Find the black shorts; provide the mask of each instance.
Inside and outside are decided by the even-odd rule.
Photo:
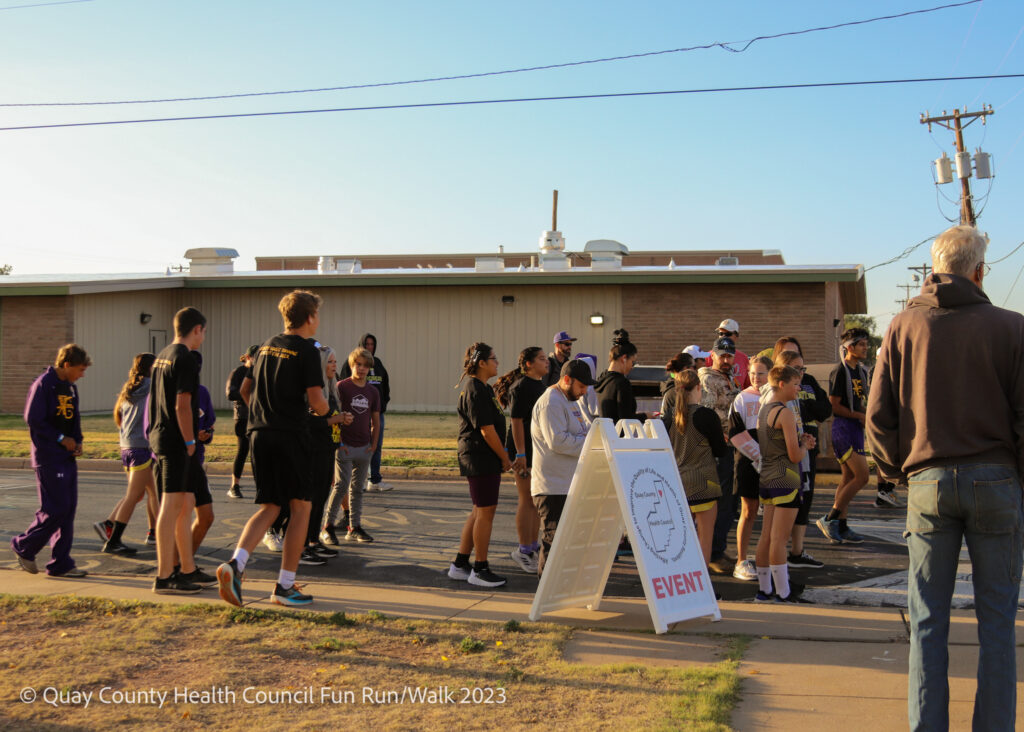
[[[267,430],[256,430],[250,434],[250,459],[256,490],[255,503],[285,506],[292,500],[312,501],[313,493],[311,475],[311,453],[307,443],[296,433]]]
[[[737,492],[741,498],[759,500],[759,486],[760,476],[749,459],[741,456],[737,463],[736,476]]]
[[[470,495],[474,506],[479,507],[486,507],[497,506],[501,480],[501,474],[468,476],[467,478],[469,485]]]
[[[193,455],[189,462],[189,467],[188,480],[189,490],[195,494],[195,503],[196,507],[212,504],[213,501],[209,486],[208,476],[203,466],[197,455]]]
[[[182,493],[190,491],[190,484],[189,477],[191,460],[186,452],[169,455],[156,455],[156,461],[154,472],[156,487],[159,495],[166,493]]]

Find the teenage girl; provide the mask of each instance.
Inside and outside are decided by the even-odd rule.
[[[155,487],[152,456],[144,428],[144,419],[151,381],[150,375],[155,356],[151,353],[140,353],[135,356],[127,380],[120,390],[113,412],[113,419],[119,430],[119,442],[122,464],[128,476],[128,484],[125,496],[121,499],[108,519],[93,526],[104,541],[103,552],[128,556],[136,554],[136,549],[126,546],[122,541],[122,535],[137,503],[148,496],[149,522],[149,533],[153,533],[158,504]]]
[[[760,409],[761,389],[768,383],[768,374],[773,364],[768,357],[758,356],[750,360],[748,374],[750,385],[736,396],[730,408],[730,439],[746,432],[751,440],[744,448],[740,448],[736,471],[737,492],[741,500],[741,514],[736,528],[737,561],[732,575],[738,579],[752,581],[757,579],[755,563],[746,557],[759,505],[759,483],[760,451],[757,442],[757,422]]]
[[[511,558],[522,570],[531,574],[537,574],[540,521],[538,513],[531,496],[531,474],[533,446],[530,432],[533,408],[545,391],[549,365],[549,359],[541,347],[528,347],[520,353],[517,368],[501,377],[494,386],[495,395],[502,406],[510,409],[511,427],[504,443],[508,453],[515,456],[512,467],[518,494],[516,526],[520,546],[511,551]]]
[[[798,465],[817,441],[809,434],[798,435],[796,418],[786,404],[797,398],[800,387],[800,372],[790,366],[775,366],[769,373],[770,396],[759,412],[758,423],[758,438],[762,460],[760,479],[760,497],[764,507],[762,531],[757,547],[756,564],[759,586],[755,602],[799,602],[799,592],[802,588],[791,587],[786,560],[787,542],[800,505],[801,480]],[[775,592],[771,592],[773,580]]]
[[[700,406],[702,391],[697,373],[691,369],[684,369],[675,375],[675,388],[665,393],[663,418],[673,447],[679,472],[696,528],[702,553],[706,564],[710,559],[713,530],[717,513],[717,503],[722,491],[718,480],[715,459],[726,453],[727,448],[718,417],[713,410]]]
[[[629,339],[629,334],[625,329],[614,330],[614,336],[609,354],[609,366],[598,378],[598,382],[595,387],[598,397],[599,417],[612,419],[616,423],[622,419],[646,420],[648,415],[636,412],[636,401],[628,376],[637,361],[637,348]]]
[[[505,448],[505,417],[491,387],[487,382],[498,375],[498,358],[487,343],[476,342],[467,349],[460,384],[464,383],[458,402],[459,425],[458,454],[461,474],[467,477],[473,508],[468,516],[461,533],[459,550],[448,571],[450,579],[466,580],[471,584],[487,587],[497,587],[506,584],[506,579],[495,574],[489,568],[487,554],[502,474],[510,470],[513,465]],[[469,557],[475,551],[477,557],[471,566]]]

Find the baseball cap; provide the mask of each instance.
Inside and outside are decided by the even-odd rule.
[[[712,351],[715,354],[730,354],[734,355],[736,352],[734,341],[730,338],[726,337],[721,337],[715,341]]]
[[[717,330],[724,330],[729,332],[738,334],[740,329],[738,323],[733,319],[724,319],[718,326]]]
[[[567,375],[576,380],[588,386],[594,386],[597,382],[593,379],[590,367],[585,361],[578,359],[569,359],[562,367],[560,373],[560,379]]]
[[[566,342],[573,342],[578,339],[572,337],[565,331],[561,331],[556,333],[553,339],[553,343]]]
[[[682,349],[682,353],[686,354],[695,359],[706,359],[710,357],[711,353],[707,351],[703,351],[698,345],[694,344]]]
[[[592,377],[596,377],[597,371],[597,358],[594,354],[578,353],[574,360],[580,360],[587,364],[591,372]]]

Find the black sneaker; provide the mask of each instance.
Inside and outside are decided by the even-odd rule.
[[[271,602],[282,605],[291,606],[300,606],[312,604],[313,599],[311,595],[301,593],[295,585],[285,590],[278,582],[271,597]]]
[[[788,596],[784,598],[774,595],[774,602],[780,604],[814,604],[813,601],[804,598],[799,594],[795,592],[791,592]]]
[[[137,551],[136,549],[128,546],[119,541],[107,540],[102,549],[103,553],[113,554],[123,556],[132,556],[136,555]]]
[[[303,550],[299,560],[299,565],[314,566],[321,566],[326,564],[326,559],[317,555],[308,548]]]
[[[488,566],[478,568],[473,568],[468,579],[469,584],[485,587],[497,587],[505,585],[507,581],[506,578],[501,577],[493,573]]]
[[[154,578],[153,591],[156,594],[195,594],[200,592],[203,588],[199,585],[184,579],[182,575],[178,574],[173,574],[164,579]]]
[[[338,556],[339,552],[326,546],[322,543],[318,542],[319,543],[312,544],[307,547],[309,549],[319,556],[326,558],[332,558]]]
[[[64,578],[70,578],[77,579],[87,577],[87,571],[74,566],[71,569],[61,573],[47,573],[49,577]]]
[[[184,574],[179,572],[178,576],[186,581],[196,584],[203,588],[212,587],[218,584],[218,579],[214,576],[207,574],[201,569],[197,567],[192,573]]]
[[[347,541],[356,541],[360,543],[369,543],[373,541],[373,538],[369,535],[360,527],[354,527],[349,529],[345,537]]]
[[[805,551],[798,555],[788,554],[787,563],[790,568],[820,568],[824,567],[824,563],[814,558]]]
[[[227,492],[227,496],[232,499],[241,500],[245,498],[241,491],[239,485],[235,484],[230,487]]]

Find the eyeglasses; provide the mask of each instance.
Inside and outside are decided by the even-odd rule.
[[[794,367],[798,372],[802,373],[806,373],[807,369],[807,368],[802,366],[800,367]]]
[[[983,276],[987,276],[991,271],[991,266],[984,262],[982,262],[977,265],[982,271]]]
[[[494,354],[486,359],[483,360],[489,361],[493,360],[494,361],[498,361],[498,359]]]

